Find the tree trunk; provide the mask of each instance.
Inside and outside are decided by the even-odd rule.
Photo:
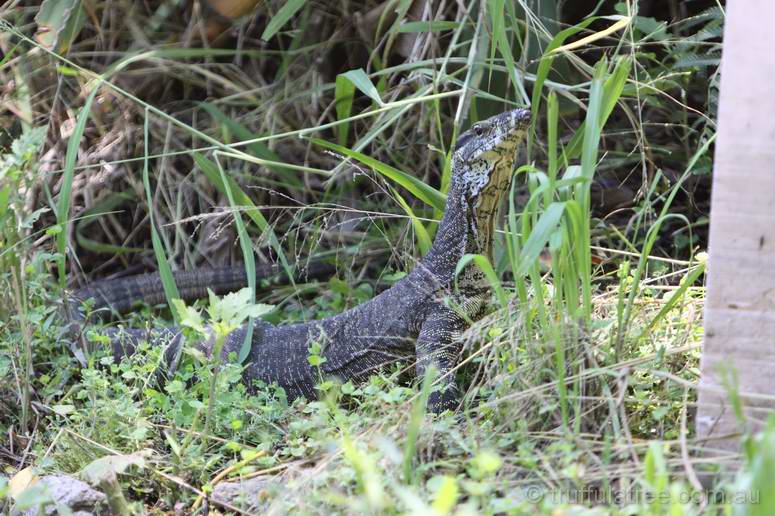
[[[775,401],[775,93],[773,82],[775,75],[775,34],[771,22],[775,17],[775,3],[771,0],[745,0],[728,3],[721,70],[721,86],[711,208],[709,276],[705,316],[705,340],[701,365],[702,375],[698,399],[697,432],[699,437],[707,437],[706,447],[737,450],[740,441],[730,438],[744,428],[754,430],[760,428]],[[729,393],[730,380],[742,403],[745,426],[741,426]]]

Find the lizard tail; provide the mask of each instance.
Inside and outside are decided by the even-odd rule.
[[[163,303],[166,299],[159,272],[113,279],[96,281],[85,287],[72,292],[65,301],[66,318],[71,322],[83,322],[85,318],[82,308],[83,301],[94,299],[93,309],[95,314],[126,313],[138,302],[154,305]],[[187,302],[206,297],[209,289],[219,296],[248,286],[246,270],[241,267],[222,268],[172,272],[181,299]],[[290,282],[288,275],[279,264],[261,264],[256,267],[256,275],[257,283],[268,279],[274,285],[286,284]],[[332,275],[335,271],[334,266],[321,262],[311,262],[302,270],[294,268],[294,281],[302,279],[315,279]]]
[[[94,299],[93,314],[97,317],[104,317],[113,313],[119,314],[127,312],[139,301],[152,305],[161,304],[167,299],[158,272],[97,281],[66,296],[64,303],[64,322],[63,336],[78,360],[85,365],[86,361],[84,350],[78,343],[86,345],[82,333],[87,319],[82,304],[89,299]],[[188,302],[208,296],[208,288],[219,296],[248,286],[246,270],[240,267],[222,268],[172,272],[181,299]],[[133,354],[137,344],[143,340],[156,343],[166,343],[165,360],[168,371],[174,371],[177,364],[182,336],[178,328],[170,328],[149,330],[118,328],[105,328],[115,359]],[[335,267],[321,261],[311,261],[302,268],[292,267],[294,281],[323,278],[335,274]],[[289,276],[280,265],[261,264],[256,267],[257,284],[269,280],[274,286],[290,283]]]

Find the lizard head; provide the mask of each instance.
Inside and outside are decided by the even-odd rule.
[[[468,209],[468,217],[469,230],[476,236],[477,251],[489,254],[494,228],[493,221],[503,195],[509,188],[517,146],[525,139],[530,119],[530,109],[515,109],[494,116],[486,120],[475,124],[458,138],[453,157],[453,180]]]

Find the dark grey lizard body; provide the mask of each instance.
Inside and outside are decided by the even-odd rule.
[[[335,376],[343,380],[361,381],[386,366],[399,362],[416,365],[416,374],[421,377],[431,365],[442,375],[441,389],[431,395],[430,408],[437,411],[455,407],[459,396],[452,372],[460,351],[457,337],[470,321],[480,316],[489,294],[488,286],[478,269],[469,264],[459,275],[455,290],[455,270],[464,254],[482,254],[491,258],[495,216],[501,199],[509,187],[516,148],[524,137],[530,115],[529,111],[520,109],[498,115],[474,126],[460,137],[453,158],[453,169],[446,209],[430,252],[406,277],[368,302],[333,317],[300,324],[277,326],[261,321],[255,322],[251,347],[243,377],[249,386],[255,380],[277,384],[284,388],[289,398],[315,398],[315,387],[323,377]],[[110,330],[116,356],[133,353],[135,340],[146,337],[142,330]],[[230,334],[223,348],[223,356],[240,351],[247,329],[243,326]],[[310,344],[319,342],[325,360],[319,368],[311,366],[308,361]],[[182,341],[174,328],[166,332],[171,341],[166,355],[171,363]],[[77,292],[76,298],[89,297]]]

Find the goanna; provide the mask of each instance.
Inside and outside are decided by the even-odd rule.
[[[469,322],[480,317],[490,293],[481,271],[472,263],[456,276],[457,265],[465,254],[481,254],[491,259],[496,215],[501,200],[509,190],[517,147],[524,140],[531,115],[527,109],[515,109],[492,117],[476,124],[459,137],[453,154],[452,173],[446,208],[431,249],[412,271],[398,282],[369,301],[335,316],[305,323],[277,326],[261,321],[254,322],[251,345],[242,378],[249,387],[257,380],[282,387],[290,400],[302,396],[313,400],[320,377],[337,377],[343,381],[361,381],[388,365],[398,362],[414,366],[416,375],[421,378],[432,365],[439,374],[440,388],[432,391],[428,407],[433,413],[456,408],[461,393],[454,379],[454,369],[461,351],[459,336]],[[75,303],[94,296],[97,308],[108,307],[124,312],[136,298],[159,303],[164,297],[157,274],[99,282],[74,294]],[[210,285],[220,291],[236,289],[246,284],[244,273],[228,271],[203,273],[195,271],[176,275],[181,296],[185,299],[201,297]],[[148,337],[143,329],[109,329],[115,358],[133,353],[138,341]],[[166,358],[170,368],[184,342],[177,328],[170,328],[162,335],[155,335],[153,342],[167,341]],[[244,325],[229,335],[223,348],[223,356],[240,351],[247,329]],[[314,342],[321,344],[323,364],[314,368],[308,361],[310,344]],[[68,309],[69,315],[78,327],[79,310]],[[209,344],[202,342],[201,347],[208,351]]]

